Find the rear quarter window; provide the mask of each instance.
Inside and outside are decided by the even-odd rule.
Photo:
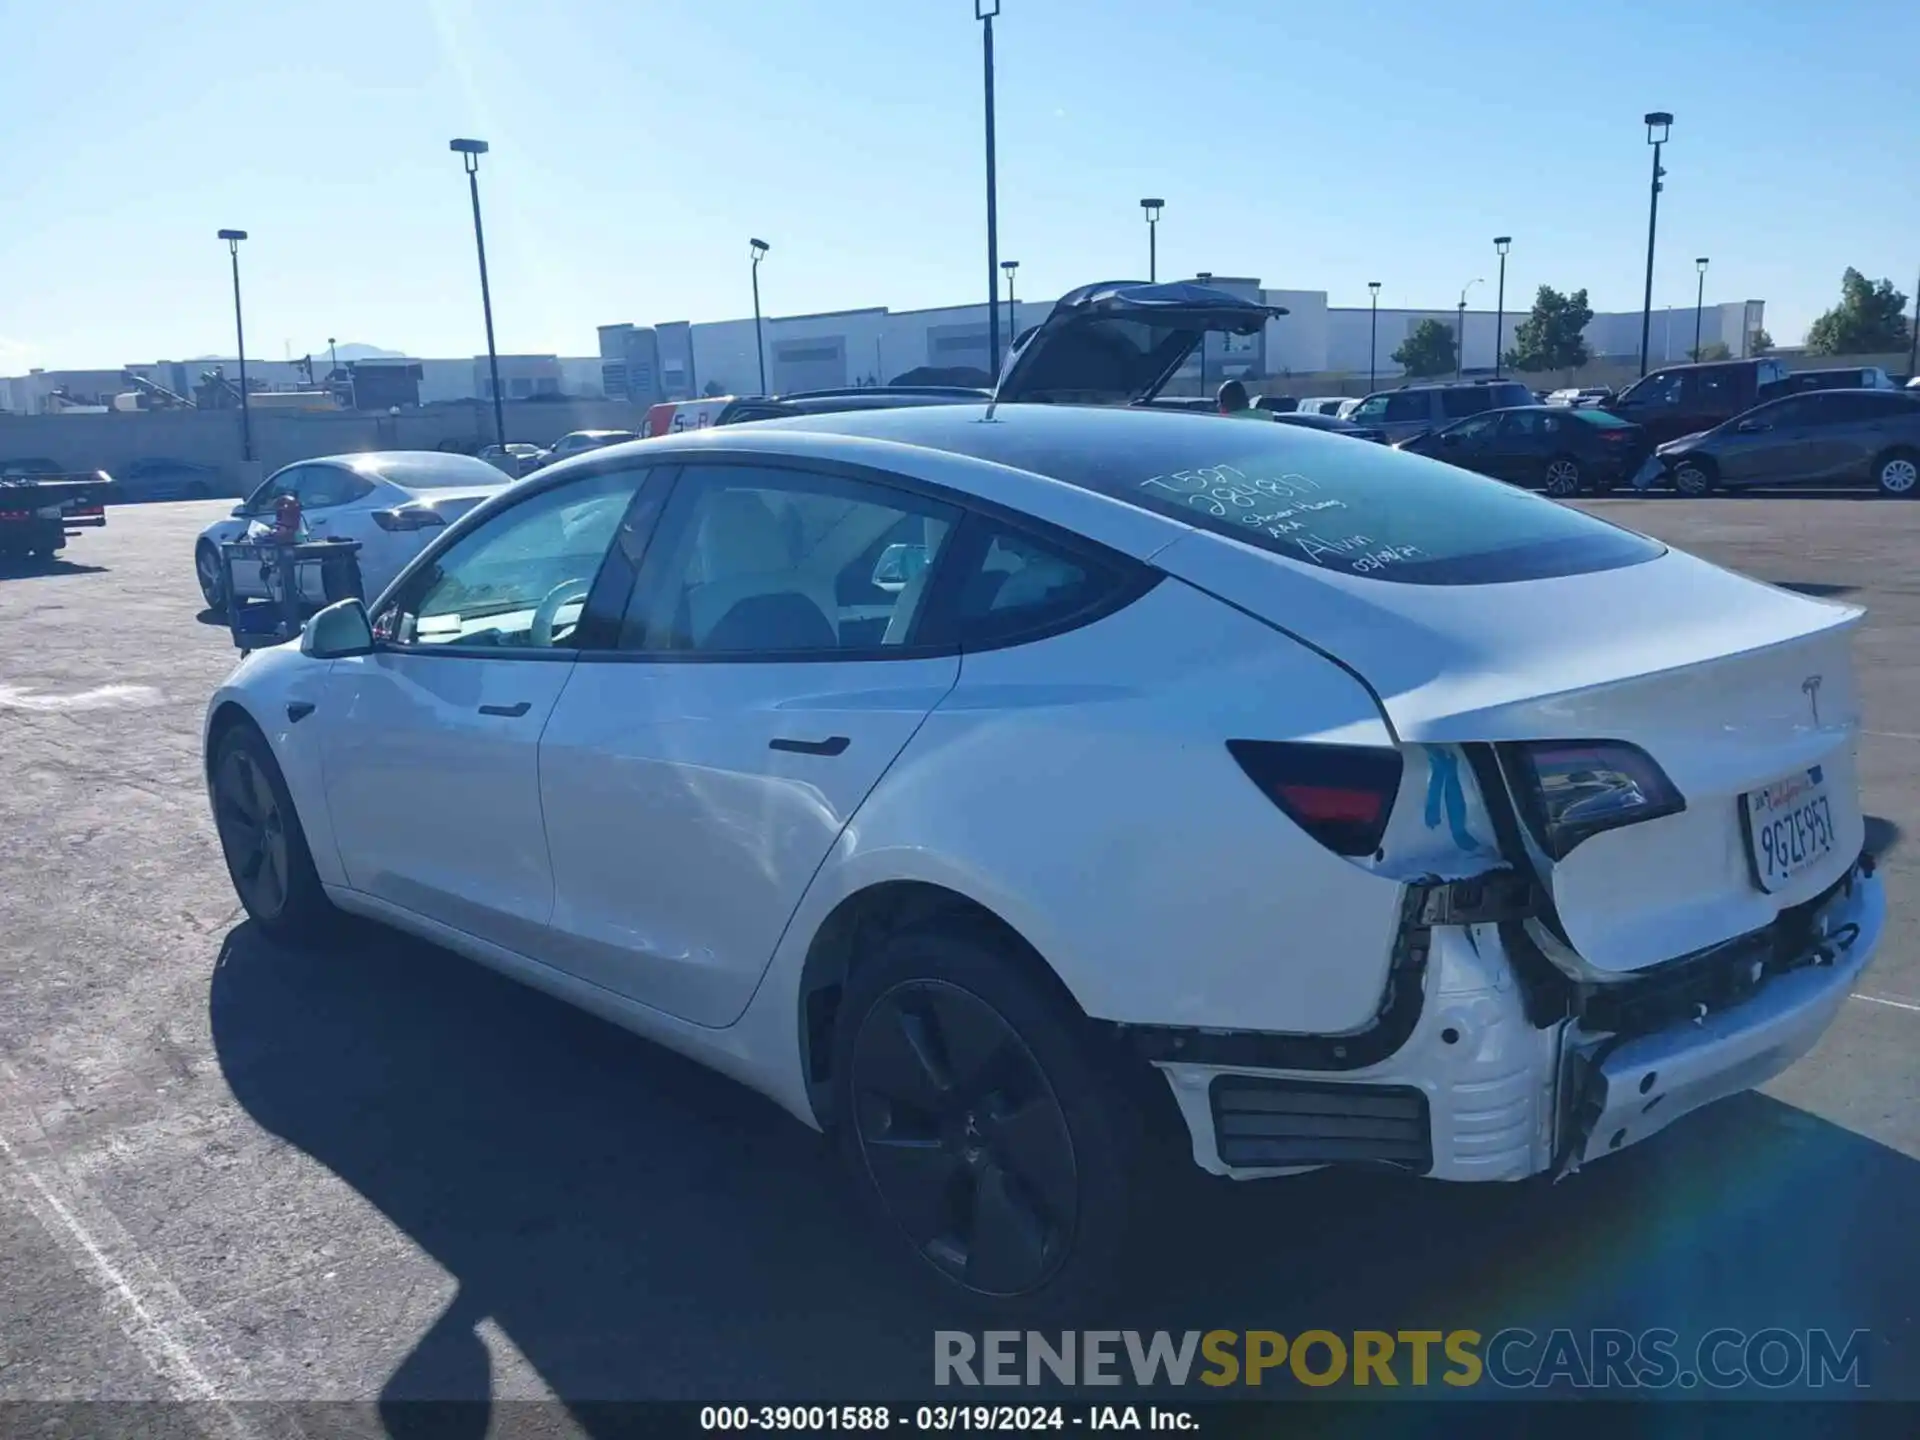
[[[1312,568],[1387,582],[1432,585],[1490,584],[1582,574],[1643,563],[1666,553],[1660,543],[1507,485],[1418,455],[1302,432],[1298,427],[1225,427],[1202,421],[1176,443],[1147,443],[1127,452],[1123,462],[1075,479],[1114,496]]]

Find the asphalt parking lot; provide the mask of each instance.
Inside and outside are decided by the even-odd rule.
[[[49,571],[0,577],[0,1399],[907,1398],[927,1391],[937,1313],[859,1228],[822,1143],[762,1100],[656,1048],[433,948],[369,930],[322,956],[281,953],[241,922],[208,814],[197,751],[203,703],[234,659],[225,630],[198,617],[191,539],[227,502],[122,508]],[[1672,1327],[1868,1329],[1872,1393],[1920,1399],[1920,1245],[1920,903],[1920,503],[1771,497],[1597,500],[1594,511],[1765,579],[1870,607],[1858,644],[1869,728],[1860,745],[1867,808],[1895,907],[1886,948],[1816,1053],[1761,1092],[1730,1100],[1559,1186],[1452,1187],[1374,1176],[1324,1174],[1248,1187],[1196,1182],[1150,1291],[1116,1328]]]

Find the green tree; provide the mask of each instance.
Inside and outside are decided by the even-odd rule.
[[[1456,368],[1456,344],[1453,328],[1437,320],[1426,318],[1413,327],[1400,347],[1392,352],[1391,359],[1403,366],[1409,376],[1419,378],[1443,374]]]
[[[1698,362],[1707,362],[1731,359],[1731,350],[1725,343],[1716,341],[1706,343],[1697,350],[1689,350],[1689,359]]]
[[[1769,333],[1762,327],[1755,330],[1750,340],[1748,350],[1749,355],[1756,356],[1764,355],[1774,348],[1774,343]]]
[[[1896,290],[1889,279],[1871,282],[1857,270],[1849,266],[1843,275],[1841,303],[1817,318],[1808,332],[1807,350],[1817,355],[1873,355],[1907,349],[1910,331],[1904,312],[1907,297]]]
[[[1543,284],[1539,289],[1530,314],[1514,330],[1514,344],[1505,357],[1505,364],[1513,370],[1527,372],[1570,370],[1585,364],[1591,358],[1582,333],[1593,317],[1585,288],[1564,295]]]

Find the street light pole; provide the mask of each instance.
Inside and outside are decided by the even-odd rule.
[[[993,19],[999,12],[1000,0],[975,0],[976,18],[983,23],[985,138],[989,296],[989,327],[990,373],[998,376],[1001,357],[997,298],[998,286],[997,215],[993,41]]]
[[[217,236],[229,244],[232,268],[238,356],[240,401],[242,413],[243,461],[250,462],[254,459],[250,429],[250,410],[247,384],[240,283],[237,254],[239,242],[248,239],[247,231],[233,229],[221,229]]]
[[[1704,277],[1709,265],[1709,257],[1696,257],[1696,264],[1698,275],[1698,284],[1696,302],[1695,344],[1693,350],[1692,359],[1697,363],[1701,358],[1703,305],[1704,293]]]
[[[1200,363],[1199,389],[1202,396],[1206,395],[1207,381],[1207,333],[1203,330],[1200,335],[1198,344]],[[1209,285],[1213,277],[1211,272],[1196,272],[1196,282],[1202,285]]]
[[[469,182],[482,294],[497,442],[503,446],[506,442],[503,402],[498,368],[481,213],[477,184],[478,158],[489,151],[488,143],[480,140],[455,138],[449,142],[449,149],[461,154]]]
[[[759,263],[771,247],[765,241],[750,237],[751,273],[760,394],[767,395],[767,386],[760,299],[757,276]]]
[[[1643,117],[1647,130],[1647,142],[1653,149],[1652,175],[1650,185],[1649,224],[1639,371],[1642,378],[1647,374],[1650,336],[1651,302],[1657,221],[1658,198],[1663,188],[1661,182],[1665,172],[1661,165],[1661,150],[1668,137],[1673,118],[1670,112],[1649,112]]]
[[[1157,283],[1157,224],[1164,202],[1162,198],[1144,198],[1139,201],[1149,229],[1149,283]]]
[[[1007,289],[1007,338],[1010,349],[1014,343],[1016,336],[1015,297],[1015,272],[1020,264],[1017,260],[1002,261],[1000,268],[1005,273]]]
[[[1458,317],[1456,333],[1456,380],[1462,378],[1464,363],[1464,324],[1467,302],[1467,295],[1473,284],[1484,283],[1483,277],[1477,277],[1463,286],[1458,304]]]
[[[1920,371],[1916,371],[1916,361],[1920,359],[1920,281],[1916,281],[1914,315],[1910,339],[1909,362],[1909,383]]]
[[[1504,316],[1504,282],[1505,262],[1511,242],[1511,236],[1495,237],[1494,242],[1500,263],[1497,298],[1494,357],[1494,378],[1499,379],[1501,375],[1501,353]]]
[[[1367,282],[1370,294],[1369,392],[1373,390],[1376,384],[1377,325],[1378,296],[1382,285],[1380,281]]]

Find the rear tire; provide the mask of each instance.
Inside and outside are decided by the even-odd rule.
[[[1557,498],[1568,498],[1580,494],[1584,481],[1583,472],[1577,460],[1567,455],[1558,455],[1548,461],[1542,473],[1543,489],[1547,495]]]
[[[1676,492],[1690,498],[1700,498],[1711,494],[1717,487],[1717,476],[1710,465],[1705,462],[1689,458],[1681,461],[1673,468],[1672,483]]]
[[[923,928],[892,935],[851,979],[841,1010],[835,1050],[835,1120],[839,1150],[862,1200],[947,1300],[987,1314],[1052,1317],[1086,1313],[1116,1288],[1149,1195],[1143,1110],[1085,1020],[996,935]]]
[[[1879,493],[1890,498],[1913,498],[1920,490],[1920,452],[1902,449],[1887,452],[1875,461],[1873,473]]]
[[[318,878],[299,818],[281,771],[264,737],[247,721],[233,724],[217,742],[211,766],[214,813],[223,853],[237,897],[250,918],[277,941],[294,944],[308,943],[322,936],[338,917]]]

